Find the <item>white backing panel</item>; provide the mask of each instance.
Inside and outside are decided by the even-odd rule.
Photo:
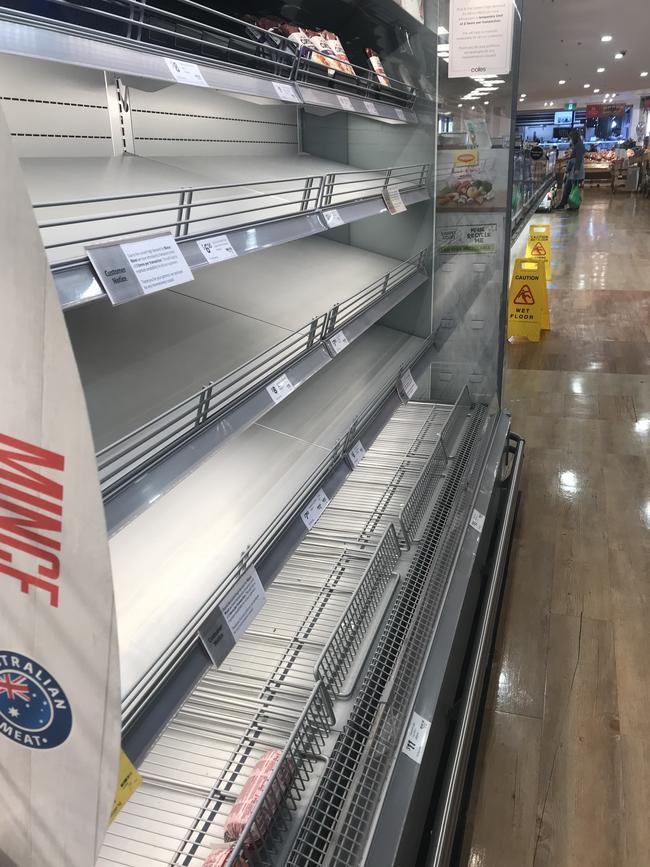
[[[103,72],[46,61],[38,61],[16,56],[0,55],[0,100],[19,156],[107,156],[113,154],[107,98]]]
[[[129,93],[136,152],[143,156],[162,155],[233,155],[259,157],[295,154],[298,148],[297,115],[295,106],[271,102],[265,105],[255,104],[209,89],[178,85],[172,85],[153,92],[147,92],[130,87]]]

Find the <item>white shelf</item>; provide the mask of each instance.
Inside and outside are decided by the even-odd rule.
[[[211,381],[217,381],[268,350],[331,309],[336,303],[345,301],[401,264],[398,260],[322,238],[310,238],[196,271],[195,280],[178,289],[145,297],[132,304],[114,308],[106,304],[86,306],[69,312],[67,321],[85,389],[97,450],[104,448],[175,406]]]
[[[335,441],[344,433],[375,393],[379,392],[423,347],[424,340],[383,326],[374,326],[309,383],[264,418],[231,440],[165,494],[151,502],[148,508],[116,533],[110,541],[119,631],[123,695],[133,688],[237,564],[245,547],[259,537],[326,457]],[[316,405],[321,419],[314,418]]]

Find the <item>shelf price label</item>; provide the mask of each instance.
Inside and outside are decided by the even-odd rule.
[[[406,121],[406,116],[403,110],[395,107],[395,111],[397,118],[403,121]]]
[[[322,213],[328,226],[328,227],[332,228],[338,226],[343,225],[344,221],[337,209],[331,209]]]
[[[329,504],[330,500],[322,488],[312,499],[307,506],[301,513],[301,519],[309,531],[317,522]]]
[[[87,248],[88,257],[100,282],[114,305],[118,305],[142,296],[194,280],[193,275],[176,241],[170,233],[123,243],[113,243]]]
[[[250,567],[237,581],[232,589],[212,613],[208,616],[199,629],[199,634],[210,657],[216,666],[220,665],[245,632],[264,605],[266,597],[265,591],[255,567]]]
[[[417,390],[417,385],[409,368],[402,375],[400,380],[403,389],[409,400],[414,395]]]
[[[366,450],[361,441],[359,439],[355,444],[349,452],[348,456],[353,467],[357,466],[366,454]]]
[[[209,87],[198,65],[194,63],[168,58],[164,59],[173,77],[178,83],[204,87]]]
[[[224,234],[210,238],[197,241],[198,248],[209,263],[214,263],[237,257],[237,253],[230,243],[228,236]]]
[[[407,756],[418,764],[421,763],[431,726],[431,722],[414,712],[411,719],[406,735],[402,750]]]
[[[378,109],[372,101],[364,100],[364,105],[368,113],[375,116],[379,115]]]
[[[470,520],[470,526],[474,529],[479,533],[481,533],[484,525],[486,516],[477,509],[473,509],[473,511]]]
[[[340,106],[344,109],[348,111],[354,111],[354,107],[352,101],[346,96],[342,95],[338,95],[337,98]]]
[[[268,386],[265,388],[275,404],[279,403],[292,393],[295,389],[295,387],[288,378],[286,374],[282,374],[281,376]]]
[[[328,339],[328,344],[332,351],[336,355],[339,353],[349,345],[349,341],[345,334],[341,331],[334,335]]]
[[[400,190],[396,188],[391,188],[385,187],[382,193],[383,199],[387,209],[391,215],[392,215],[406,211],[406,206],[403,201]]]
[[[273,88],[280,99],[290,102],[299,103],[301,101],[296,91],[292,85],[278,82],[273,82]]]

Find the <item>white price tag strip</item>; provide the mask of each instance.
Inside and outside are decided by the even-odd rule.
[[[275,91],[280,98],[286,101],[299,103],[300,99],[295,90],[291,85],[282,83],[274,82],[273,85]]]
[[[239,640],[265,603],[265,591],[255,567],[251,567],[239,580],[233,589],[226,597],[220,606],[225,621],[235,640]]]
[[[332,336],[328,341],[329,345],[334,353],[338,354],[350,344],[346,336],[343,332],[339,332]]]
[[[406,117],[402,109],[396,108],[395,111],[397,116],[400,120],[405,121]]]
[[[365,455],[366,451],[361,441],[357,441],[357,442],[348,453],[349,458],[353,466],[356,467]]]
[[[401,381],[402,387],[405,393],[409,399],[414,395],[417,390],[417,385],[409,368],[401,375]]]
[[[178,83],[187,84],[196,86],[207,87],[209,86],[205,80],[201,71],[197,64],[193,63],[169,58],[164,59],[172,75]]]
[[[429,721],[414,712],[409,725],[402,750],[406,755],[418,764],[421,763],[429,733],[431,725]]]
[[[338,101],[341,107],[346,110],[350,111],[354,110],[353,104],[350,99],[346,96],[338,95]]]
[[[340,215],[339,211],[335,209],[331,209],[322,213],[327,224],[331,228],[345,224],[344,221]]]
[[[192,273],[175,240],[170,233],[160,236],[119,245],[129,263],[145,295],[183,283],[195,280]]]
[[[232,246],[226,234],[197,241],[198,246],[205,259],[210,263],[220,262],[229,259],[237,257],[237,253]]]
[[[286,374],[282,374],[282,375],[266,388],[266,389],[274,403],[278,404],[295,390],[295,386],[291,383]]]
[[[317,522],[328,505],[330,501],[325,492],[321,489],[312,499],[308,505],[301,513],[301,519],[309,531]]]
[[[385,188],[382,193],[385,204],[390,214],[393,215],[406,211],[406,207],[401,196],[399,189],[395,189]]]
[[[379,114],[378,110],[374,103],[370,101],[364,100],[364,105],[369,114],[376,116]]]
[[[476,509],[473,509],[472,515],[470,521],[470,526],[474,528],[478,533],[481,533],[485,522],[485,515]]]

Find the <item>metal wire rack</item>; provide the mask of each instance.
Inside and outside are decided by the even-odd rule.
[[[403,193],[427,188],[431,177],[431,164],[416,164],[377,170],[352,170],[282,179],[262,177],[243,182],[158,190],[139,194],[128,193],[117,195],[37,202],[33,204],[45,248],[55,268],[68,267],[85,261],[85,247],[90,244],[129,239],[155,232],[169,231],[179,240],[204,237],[289,217],[302,216],[322,210],[379,196],[387,189],[399,190]]]
[[[270,587],[265,606],[220,668],[209,670],[157,742],[140,769],[145,782],[110,828],[98,864],[128,867],[163,864],[198,867],[214,847],[223,844],[228,814],[256,762],[271,748],[282,752],[274,771],[228,863],[235,865],[240,854],[251,864],[272,865],[294,815],[304,809],[305,796],[324,761],[321,750],[333,722],[328,684],[316,680],[315,669],[326,654],[329,668],[338,679],[360,644],[364,626],[350,624],[346,642],[332,644],[330,638],[352,622],[344,617],[376,581],[385,588],[401,549],[391,520],[438,443],[451,408],[432,404],[413,404],[401,407]]]
[[[455,553],[465,526],[477,469],[478,435],[485,408],[479,405],[468,415],[466,406],[460,400],[455,406],[465,428],[457,454],[450,462],[414,560],[385,626],[347,722],[336,744],[287,862],[288,867],[309,867],[326,864],[336,867],[352,867],[363,863],[363,851],[388,770],[399,748],[406,719],[426,650],[432,637]]]
[[[192,0],[177,0],[174,11],[160,8],[153,3],[139,0],[118,0],[112,3],[87,5],[69,0],[44,0],[39,6],[40,15],[32,15],[33,7],[29,2],[19,2],[5,12],[11,14],[17,8],[23,10],[22,20],[106,42],[136,45],[141,50],[198,60],[203,64],[260,75],[284,81],[296,81],[325,86],[358,96],[411,108],[416,98],[415,89],[382,73],[381,80],[373,70],[347,63],[332,67],[332,59],[313,48],[306,50],[281,34],[259,27],[251,20],[242,20]]]
[[[344,302],[336,305],[275,345],[215,382],[211,382],[200,390],[172,408],[99,452],[97,456],[101,488],[105,500],[110,499],[136,477],[211,425],[218,423],[226,414],[271,383],[292,364],[370,307],[416,274],[424,275],[425,263],[429,251],[424,249]]]

